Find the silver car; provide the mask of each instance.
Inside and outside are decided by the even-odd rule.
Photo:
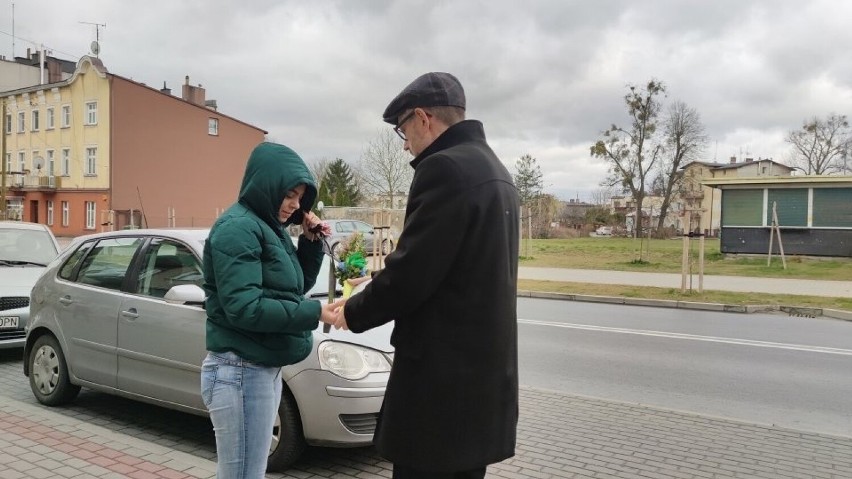
[[[60,250],[59,244],[49,228],[42,224],[12,221],[0,221],[0,349],[23,348],[25,339],[25,328],[29,315],[29,297],[31,289],[48,264],[57,256]]]
[[[47,406],[59,405],[74,399],[81,386],[200,415],[208,414],[200,396],[200,366],[206,353],[201,258],[208,230],[130,230],[79,237],[50,265],[32,290],[31,315],[27,328],[24,369],[36,399]],[[314,333],[314,350],[303,362],[282,368],[284,392],[273,434],[274,438],[269,459],[269,470],[283,470],[293,464],[307,444],[339,447],[370,445],[394,355],[389,340],[392,325],[388,325],[358,336],[338,329],[325,333],[321,325]],[[327,256],[316,285],[307,296],[322,299],[327,296],[328,266]]]
[[[330,225],[331,230],[331,234],[326,240],[331,249],[334,253],[335,257],[339,257],[340,250],[343,242],[356,233],[362,233],[365,243],[365,250],[367,254],[372,254],[374,247],[384,256],[390,253],[394,248],[394,241],[388,230],[382,231],[381,238],[372,225],[359,220],[349,219],[328,219],[330,220],[322,220]],[[374,242],[381,242],[375,246]]]

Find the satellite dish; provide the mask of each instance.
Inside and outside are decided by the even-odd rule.
[[[33,163],[34,168],[40,172],[44,166],[44,158],[40,156],[36,156],[38,157],[34,158]]]
[[[90,49],[92,53],[93,54],[97,56],[99,54],[100,50],[99,43],[96,41],[92,41],[90,45]]]
[[[320,212],[322,211],[324,207],[324,203],[323,201],[319,201],[317,204],[315,209]]]

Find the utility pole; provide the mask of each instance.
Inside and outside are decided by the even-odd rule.
[[[5,220],[7,215],[6,200],[6,181],[7,177],[6,146],[6,129],[9,127],[6,123],[6,97],[1,97],[0,102],[0,126],[0,152],[0,163],[3,163],[0,167],[0,219]]]

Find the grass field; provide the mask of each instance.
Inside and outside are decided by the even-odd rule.
[[[650,272],[680,273],[682,266],[683,240],[643,240],[640,262],[640,241],[627,238],[589,238],[534,240],[521,242],[521,266],[532,266]],[[838,309],[852,311],[852,299],[757,293],[746,293],[715,291],[681,293],[679,289],[616,285],[519,280],[519,289],[523,290],[595,295],[692,301],[744,305],[763,304]],[[843,258],[835,259],[786,256],[787,270],[783,269],[780,258],[774,255],[770,267],[765,257],[726,257],[720,253],[718,239],[705,239],[704,273],[710,275],[719,275],[852,281],[852,261]],[[695,274],[698,270],[698,240],[692,239],[690,245],[690,268]]]

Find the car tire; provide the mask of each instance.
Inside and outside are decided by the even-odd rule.
[[[79,394],[80,386],[71,384],[66,360],[58,341],[52,335],[43,335],[36,340],[27,359],[29,364],[29,380],[32,392],[39,402],[48,406],[58,406],[72,401]]]
[[[392,240],[387,240],[387,239],[382,241],[381,248],[381,254],[384,255],[388,255],[393,249],[394,244]]]
[[[292,394],[285,386],[282,392],[282,396],[273,430],[273,439],[268,459],[267,472],[279,472],[290,468],[300,457],[306,446],[297,405]]]

